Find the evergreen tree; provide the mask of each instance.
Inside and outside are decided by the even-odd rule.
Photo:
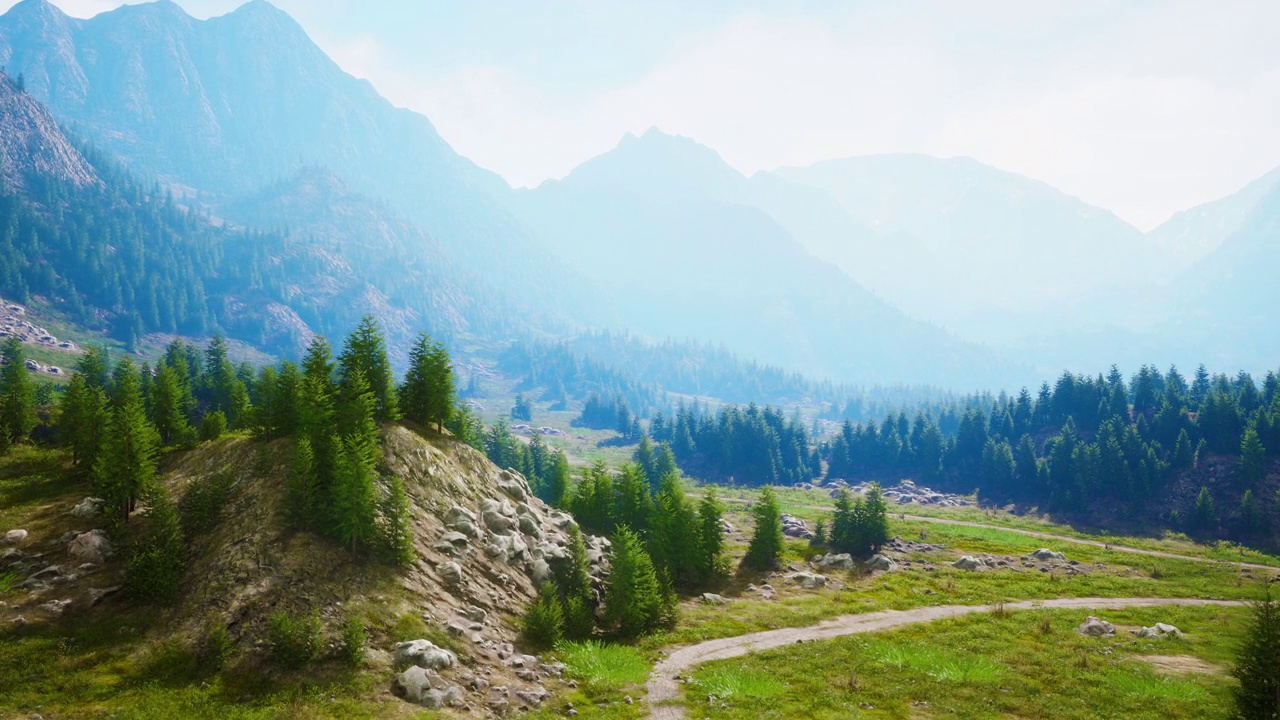
[[[624,525],[639,534],[645,535],[648,531],[653,510],[653,501],[648,483],[639,467],[631,462],[623,465],[620,474],[614,482],[615,505],[612,515],[614,525]]]
[[[612,538],[613,557],[612,570],[608,579],[605,606],[605,620],[622,638],[634,638],[658,628],[671,619],[674,603],[659,581],[655,568],[639,537],[627,527],[621,527]]]
[[[374,399],[374,417],[379,421],[392,421],[399,417],[398,403],[383,333],[373,315],[367,315],[347,338],[338,364],[343,390],[350,394],[350,387],[358,373],[362,378],[364,383]]]
[[[1254,425],[1246,429],[1241,442],[1238,476],[1241,485],[1247,487],[1256,486],[1265,477],[1265,450]]]
[[[718,500],[713,488],[708,488],[699,504],[698,512],[697,573],[702,582],[710,582],[725,572],[723,515],[725,510]]]
[[[570,484],[570,466],[567,458],[564,453],[556,452],[555,457],[554,468],[548,477],[544,480],[540,497],[551,506],[559,508],[565,507]]]
[[[747,552],[742,562],[744,567],[756,570],[768,570],[774,568],[780,560],[784,546],[784,540],[778,503],[771,487],[765,486],[761,492],[757,501],[751,510],[755,525]]]
[[[376,410],[376,397],[366,388],[360,369],[354,369],[351,375],[348,388],[344,388],[344,405],[348,416],[349,430],[342,440],[337,454],[336,473],[333,490],[334,534],[340,543],[351,546],[353,554],[359,547],[368,545],[374,538],[376,531],[376,502],[374,484],[378,451],[378,437],[374,414]]]
[[[1218,527],[1218,519],[1213,498],[1206,487],[1202,486],[1190,518],[1190,530],[1193,535],[1204,537],[1208,536],[1216,532]]]
[[[36,424],[34,389],[26,364],[21,342],[15,337],[9,337],[0,348],[0,358],[4,363],[0,370],[0,429],[7,443],[25,443]]]
[[[866,495],[866,509],[864,519],[865,528],[863,536],[867,554],[878,552],[891,538],[889,528],[888,507],[879,483],[872,483]]]
[[[216,410],[207,413],[202,420],[199,434],[202,441],[209,442],[218,440],[227,431],[228,421],[226,415],[220,410]]]
[[[524,638],[534,647],[543,650],[554,647],[564,636],[564,617],[559,596],[554,583],[546,583],[540,588],[538,597],[525,614],[522,624]]]
[[[315,471],[314,466],[315,460],[310,439],[303,437],[298,439],[290,467],[287,489],[286,510],[290,525],[297,530],[313,530],[317,528],[319,514],[317,508],[319,499],[314,484]]]
[[[565,635],[570,639],[582,639],[590,636],[594,628],[594,594],[584,538],[577,526],[571,524],[568,529],[568,540],[567,551],[563,559],[552,559],[552,568],[564,601],[564,619]]]
[[[656,472],[655,456],[652,444],[648,435],[641,435],[637,448],[632,459],[644,474],[646,481],[655,493],[662,479]]]
[[[1273,600],[1268,587],[1264,600],[1254,604],[1251,622],[1231,673],[1240,683],[1233,690],[1235,706],[1232,716],[1235,720],[1280,720],[1280,602]]]
[[[156,457],[158,437],[145,415],[137,379],[129,359],[125,357],[117,368],[117,379],[110,416],[101,450],[97,457],[94,472],[95,485],[107,502],[119,512],[118,520],[127,521],[138,500],[155,487],[157,478]]]
[[[148,488],[147,501],[149,508],[146,520],[146,531],[141,540],[135,543],[127,563],[126,572],[126,588],[131,595],[146,601],[171,602],[179,592],[184,562],[181,530],[175,505],[164,488],[158,485]]]
[[[94,388],[105,389],[109,386],[110,362],[107,351],[102,347],[95,345],[89,345],[76,363],[76,371],[83,376],[87,386]]]
[[[62,443],[71,449],[73,463],[78,467],[92,469],[95,465],[104,437],[109,419],[105,393],[102,387],[93,387],[88,385],[83,374],[76,371],[71,379],[61,401],[59,432]]]
[[[680,587],[691,587],[698,578],[698,568],[700,557],[699,539],[700,535],[696,512],[685,496],[677,475],[672,473],[663,478],[655,503],[647,542],[650,555],[659,571],[671,582]]]
[[[447,352],[441,344],[432,342],[427,334],[421,333],[409,354],[409,367],[400,390],[400,404],[405,417],[424,426],[432,422],[442,429],[450,418],[456,398],[456,390],[452,366]]]
[[[394,565],[406,565],[412,563],[416,558],[410,503],[402,481],[398,476],[391,476],[387,482],[387,492],[380,504],[380,543],[384,556]]]
[[[163,445],[170,445],[184,442],[190,438],[193,433],[187,421],[186,411],[183,405],[183,396],[181,384],[174,368],[161,363],[150,388],[150,400],[151,416]]]

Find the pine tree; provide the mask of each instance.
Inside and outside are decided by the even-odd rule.
[[[1232,716],[1235,720],[1280,720],[1280,602],[1273,600],[1268,586],[1264,600],[1254,604],[1252,617],[1244,643],[1240,650],[1231,673],[1240,683],[1233,690],[1235,706]]]
[[[653,502],[648,483],[639,467],[631,462],[623,465],[620,475],[614,482],[615,504],[612,516],[615,525],[624,525],[640,535],[647,533],[653,511]]]
[[[552,560],[552,568],[556,578],[556,583],[564,600],[564,615],[565,635],[570,639],[582,639],[590,636],[594,628],[594,593],[584,538],[577,526],[571,524],[568,529],[567,551],[562,559]]]
[[[77,362],[76,369],[84,378],[87,385],[93,388],[106,389],[109,383],[110,367],[110,361],[107,351],[99,346],[90,344]]]
[[[377,426],[373,419],[376,406],[374,394],[366,389],[360,370],[352,371],[349,388],[344,388],[344,408],[349,416],[349,430],[342,440],[337,456],[332,505],[334,514],[334,534],[340,543],[351,546],[353,554],[359,547],[368,545],[374,538],[376,530],[376,502],[374,484],[378,451]]]
[[[725,548],[723,520],[724,510],[713,489],[709,488],[699,503],[698,514],[698,558],[697,569],[700,579],[704,582],[710,582],[722,575],[725,571],[724,546]]]
[[[1218,526],[1218,519],[1213,498],[1207,487],[1201,487],[1190,520],[1190,529],[1193,535],[1206,537],[1216,533]]]
[[[888,507],[879,483],[872,483],[866,495],[863,540],[865,544],[864,552],[869,555],[878,551],[891,539],[889,526]]]
[[[135,544],[127,563],[126,574],[126,587],[131,595],[146,601],[171,602],[178,594],[184,565],[182,535],[176,508],[167,491],[161,486],[149,487],[147,494],[148,509],[145,535]]]
[[[438,428],[443,428],[451,413],[456,393],[451,365],[447,352],[442,345],[432,342],[426,333],[421,333],[410,352],[408,369],[399,394],[400,404],[404,417],[425,427],[430,423],[435,423]]]
[[[183,405],[182,389],[177,374],[173,368],[161,363],[151,384],[150,393],[151,416],[163,445],[177,444],[188,439],[192,434]]]
[[[565,622],[560,600],[554,583],[546,583],[540,588],[538,597],[528,610],[523,618],[522,627],[524,637],[533,647],[546,650],[552,647],[564,637]]]
[[[622,526],[612,538],[613,562],[607,586],[605,606],[605,620],[623,638],[634,638],[656,629],[669,620],[674,606],[673,600],[661,585],[651,559],[645,551],[640,538],[628,528]]]
[[[399,417],[398,403],[390,364],[382,331],[373,315],[366,315],[356,329],[347,337],[342,354],[339,358],[339,373],[344,391],[348,391],[358,372],[374,399],[374,417],[380,421],[392,421]]]
[[[1238,476],[1241,486],[1247,487],[1256,486],[1265,477],[1265,449],[1259,437],[1255,426],[1252,425],[1246,429],[1241,442]]]
[[[410,505],[403,483],[398,476],[391,476],[387,482],[387,492],[381,503],[380,512],[380,544],[385,557],[394,565],[408,565],[416,559]]]
[[[4,364],[0,369],[0,429],[7,443],[21,443],[26,441],[36,424],[34,389],[27,367],[21,342],[16,337],[9,337],[0,348],[0,356]]]
[[[549,477],[544,480],[543,486],[542,499],[553,507],[564,508],[571,481],[570,474],[570,466],[567,458],[564,453],[556,452],[554,468]]]
[[[140,395],[137,377],[129,360],[125,357],[117,368],[114,396],[103,444],[94,468],[95,483],[108,504],[118,509],[120,522],[127,521],[138,500],[155,487],[157,478],[156,457],[158,438],[154,428],[147,420]]]
[[[71,379],[61,401],[60,410],[59,435],[62,443],[71,449],[73,462],[78,467],[93,470],[103,442],[109,418],[104,390],[100,387],[92,387],[87,384],[83,374],[76,372]]]
[[[696,580],[700,554],[698,546],[700,536],[696,512],[685,496],[677,475],[669,474],[662,480],[659,492],[655,500],[648,540],[648,550],[656,566],[671,583],[687,588]]]
[[[313,530],[317,528],[318,518],[317,504],[319,499],[314,484],[315,471],[314,466],[315,461],[310,439],[302,436],[297,442],[290,468],[287,489],[286,510],[290,526],[299,530]]]
[[[662,478],[656,474],[655,459],[653,447],[648,435],[641,435],[637,448],[634,453],[632,459],[643,473],[647,483],[655,494]]]
[[[751,511],[755,524],[754,531],[742,563],[744,567],[756,570],[768,570],[774,568],[779,562],[784,546],[784,538],[781,525],[780,510],[774,493],[771,487],[765,486]]]

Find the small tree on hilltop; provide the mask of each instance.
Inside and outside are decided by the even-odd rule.
[[[674,600],[661,585],[651,559],[644,549],[642,542],[634,532],[624,526],[618,530],[613,539],[613,567],[608,580],[605,608],[605,619],[623,637],[633,638],[656,629],[669,620],[674,610]]]
[[[1254,605],[1253,616],[1245,641],[1238,655],[1231,674],[1240,682],[1234,690],[1235,707],[1232,717],[1236,720],[1275,720],[1280,717],[1280,602],[1273,600],[1268,587],[1264,600]]]
[[[774,493],[771,487],[766,486],[761,492],[760,497],[751,511],[756,525],[746,554],[742,562],[744,567],[756,570],[769,570],[776,566],[782,554],[784,543],[779,507]]]

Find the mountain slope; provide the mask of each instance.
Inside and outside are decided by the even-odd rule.
[[[848,231],[830,223],[796,235],[814,253],[841,266],[856,279],[916,315],[936,319],[949,327],[966,329],[989,320],[991,312],[1019,311],[1051,323],[1098,289],[1129,284],[1167,275],[1151,241],[1112,214],[1063,194],[1042,183],[992,168],[967,158],[942,159],[921,155],[883,155],[832,160],[801,168],[786,168],[756,176],[761,183],[784,179],[823,190],[857,222],[879,234],[879,240],[862,232],[843,237]]]
[[[22,191],[30,179],[38,177],[52,178],[73,186],[82,187],[99,182],[96,172],[62,133],[56,121],[46,108],[20,89],[16,82],[6,75],[0,73],[0,189]]]
[[[263,0],[255,0],[231,13],[205,21],[195,20],[169,1],[125,6],[87,20],[70,19],[44,0],[23,0],[0,18],[0,63],[25,75],[31,93],[49,104],[54,114],[138,173],[222,199],[252,194],[307,165],[330,167],[360,192],[385,200],[436,238],[464,266],[491,274],[502,284],[544,287],[530,300],[552,310],[584,283],[564,275],[562,266],[506,212],[496,199],[511,191],[504,181],[454,152],[424,116],[392,106],[368,84],[345,73],[315,45],[295,21]]]
[[[950,338],[937,328],[912,320],[879,300],[834,267],[811,256],[767,213],[751,204],[750,184],[713,151],[690,140],[651,130],[642,137],[626,136],[613,151],[585,162],[566,177],[520,194],[515,203],[522,216],[585,274],[612,286],[632,301],[620,311],[627,325],[656,336],[695,337],[723,344],[760,360],[854,382],[935,381],[969,385],[1010,381],[988,353]]]
[[[1226,239],[1241,230],[1261,204],[1274,200],[1274,192],[1280,185],[1280,168],[1276,168],[1229,196],[1178,213],[1149,233],[1152,240],[1177,260],[1180,269],[1187,269],[1220,247]]]

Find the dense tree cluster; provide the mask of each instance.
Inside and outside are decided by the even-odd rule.
[[[811,480],[822,475],[821,458],[811,444],[808,432],[798,418],[787,419],[780,410],[753,404],[745,408],[727,406],[712,414],[704,414],[698,405],[688,406],[681,404],[672,419],[657,413],[650,422],[649,433],[655,440],[669,445],[681,467],[687,474],[704,479],[750,486],[769,485],[787,485]]]
[[[483,433],[482,448],[492,462],[500,467],[517,471],[525,477],[534,493],[549,504],[559,507],[563,505],[571,483],[568,460],[562,452],[547,445],[540,434],[535,432],[528,443],[524,443],[513,436],[504,419],[500,419]]]
[[[640,417],[632,412],[624,397],[617,395],[610,400],[603,399],[594,393],[586,399],[581,414],[570,423],[574,426],[602,430],[615,430],[625,439],[638,439],[641,433]]]
[[[643,415],[665,403],[665,395],[655,387],[635,381],[634,377],[573,352],[567,344],[523,341],[514,343],[500,354],[498,368],[507,375],[523,377],[518,389],[526,391],[544,387],[546,394],[540,399],[551,402],[552,410],[564,410],[570,399],[584,399],[594,396],[606,398],[621,398],[628,408]],[[612,429],[616,425],[606,425]]]
[[[1235,520],[1222,528],[1211,490],[1206,487],[1194,505],[1169,518],[1183,529],[1206,538],[1226,534],[1244,542],[1265,541],[1278,498],[1265,484],[1268,458],[1280,450],[1280,378],[1269,372],[1260,387],[1248,373],[1211,376],[1202,365],[1190,380],[1171,367],[1166,373],[1145,365],[1127,381],[1117,369],[1096,377],[1065,373],[1051,386],[1046,382],[1034,396],[1025,389],[1014,397],[1001,394],[988,404],[972,397],[951,433],[924,410],[911,419],[904,414],[890,414],[879,423],[845,423],[839,435],[823,445],[828,477],[917,477],[966,490],[977,486],[984,499],[998,503],[1016,501],[1064,512],[1084,512],[1098,500],[1126,503],[1137,509],[1167,489],[1178,471],[1191,468],[1208,455],[1239,456],[1231,485],[1239,507],[1229,509]]]

